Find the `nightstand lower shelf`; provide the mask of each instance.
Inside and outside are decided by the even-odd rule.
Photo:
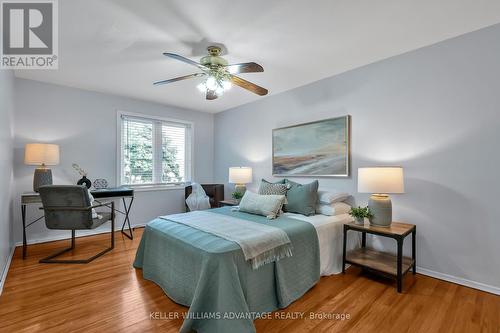
[[[346,262],[354,265],[373,270],[393,276],[397,276],[397,256],[389,253],[382,252],[367,248],[361,248],[347,252],[346,257]],[[413,266],[414,260],[408,257],[402,257],[402,274],[405,274]]]

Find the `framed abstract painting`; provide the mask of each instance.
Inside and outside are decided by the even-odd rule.
[[[348,177],[350,169],[350,115],[333,118],[286,127],[274,129],[272,134],[273,138],[272,167],[274,176],[293,176],[334,177]]]

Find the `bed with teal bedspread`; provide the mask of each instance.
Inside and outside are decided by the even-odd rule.
[[[291,218],[281,217],[275,220],[269,220],[262,216],[232,211],[229,207],[210,210],[214,213],[229,215],[255,223],[261,223],[280,228],[286,232],[293,246],[293,255],[253,270],[249,262],[245,261],[241,248],[236,243],[182,224],[160,218],[155,219],[146,226],[135,258],[134,267],[142,269],[143,277],[158,284],[169,297],[177,303],[190,307],[182,326],[180,332],[189,332],[194,330],[200,333],[211,332],[223,333],[228,332],[256,332],[252,319],[261,314],[283,308],[299,298],[320,280],[320,261],[318,240],[315,228],[309,223]]]

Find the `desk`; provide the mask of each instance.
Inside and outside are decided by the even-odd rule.
[[[124,208],[124,212],[116,208],[115,211],[124,215],[125,217],[121,230],[124,235],[130,239],[133,239],[133,230],[130,223],[129,214],[134,198],[134,190],[126,187],[122,187],[118,188],[113,188],[90,191],[95,201],[101,204],[104,204],[111,209],[110,201],[118,199],[122,200]],[[26,229],[43,218],[43,215],[32,221],[26,224],[26,209],[28,205],[40,205],[42,202],[39,193],[35,192],[21,194],[21,205],[23,229],[23,259],[25,259],[27,250],[27,244]],[[129,233],[125,233],[124,229],[126,224],[128,225]],[[127,206],[126,198],[129,198],[129,202]]]

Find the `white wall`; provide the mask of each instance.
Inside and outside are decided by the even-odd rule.
[[[13,91],[14,77],[12,71],[0,70],[0,293],[1,291],[6,273],[5,269],[10,255],[13,244],[12,239],[12,209],[11,198],[12,180],[13,158],[13,125],[12,118],[14,103]]]
[[[423,269],[481,283],[500,288],[500,206],[498,202],[500,159],[499,149],[500,135],[500,25],[498,25],[379,62],[215,115],[215,181],[226,182],[228,166],[251,166],[254,170],[254,188],[261,177],[271,178],[271,129],[279,127],[349,114],[352,115],[352,176],[347,179],[320,179],[320,187],[344,189],[354,194],[359,204],[366,204],[368,196],[355,193],[357,167],[379,165],[403,165],[406,175],[406,194],[393,196],[394,218],[417,224],[418,265]],[[394,248],[396,244],[384,243],[384,247]],[[298,179],[306,183],[312,178]]]
[[[194,125],[194,180],[201,182],[211,182],[213,177],[213,114],[187,110],[121,97],[22,79],[15,79],[16,110],[15,115],[15,163],[14,220],[15,242],[22,241],[22,227],[19,201],[21,193],[32,190],[32,183],[34,167],[23,165],[24,145],[29,142],[47,142],[60,144],[61,153],[61,164],[52,168],[55,184],[75,184],[80,177],[72,168],[72,163],[77,163],[88,172],[90,179],[106,178],[112,186],[116,184],[116,162],[117,110],[191,121]],[[131,211],[131,224],[145,224],[156,216],[184,211],[184,189],[143,192],[136,192],[135,200]],[[50,238],[68,237],[70,232],[48,231],[42,221],[29,228],[28,239],[34,241]],[[28,220],[41,215],[35,206],[28,210]],[[109,226],[104,225],[100,229],[106,230]]]

